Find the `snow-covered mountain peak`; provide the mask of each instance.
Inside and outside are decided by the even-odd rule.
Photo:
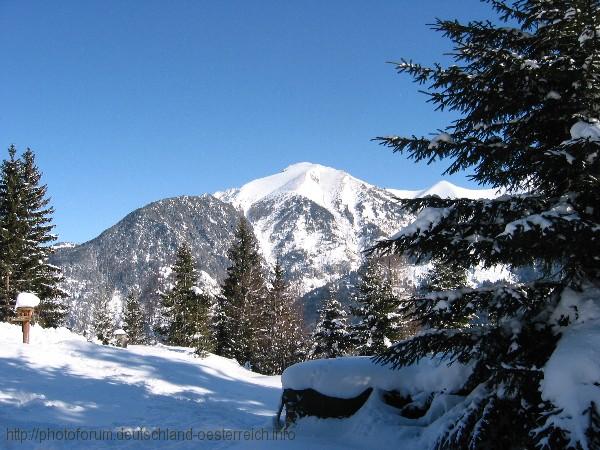
[[[291,194],[304,197],[327,209],[331,209],[333,204],[343,200],[344,195],[348,196],[360,186],[371,187],[369,184],[353,177],[346,172],[318,164],[307,162],[301,162],[289,166],[279,173],[254,180],[244,185],[240,188],[216,193],[216,197],[231,203],[247,212],[252,205],[268,197],[273,197],[285,194]]]
[[[298,280],[303,293],[323,286],[334,279],[330,274],[349,273],[358,268],[363,258],[362,251],[378,240],[389,235],[398,227],[406,224],[408,217],[390,192],[360,180],[343,171],[322,165],[305,162],[301,162],[289,166],[279,173],[251,181],[239,188],[217,193],[216,197],[242,210],[252,225],[265,259],[272,264],[279,259],[291,279]]]
[[[364,181],[360,180],[341,170],[309,162],[299,162],[286,167],[281,172],[251,181],[239,188],[215,193],[216,197],[241,209],[246,213],[255,204],[263,200],[283,195],[293,195],[303,197],[332,212],[339,210],[340,205],[355,205],[360,191],[378,189],[374,186]],[[498,197],[498,193],[493,189],[469,189],[458,186],[446,180],[442,180],[427,188],[418,190],[385,189],[389,193],[399,198],[416,198],[434,195],[444,198],[469,198],[473,199]]]
[[[474,199],[483,198],[493,198],[497,196],[495,189],[478,189],[476,190],[463,188],[455,185],[445,180],[441,180],[429,188],[420,192],[418,196],[423,197],[432,195],[436,195],[442,198],[470,198]]]
[[[303,282],[302,290],[306,292],[328,282],[330,273],[351,272],[358,268],[363,258],[362,251],[374,244],[379,239],[388,237],[414,219],[394,197],[411,198],[433,195],[453,198],[462,197],[475,198],[494,197],[494,191],[470,190],[456,186],[447,181],[441,181],[426,189],[411,191],[386,190],[360,180],[341,170],[308,162],[301,162],[289,166],[278,173],[251,181],[239,188],[217,193],[216,197],[240,209],[252,224],[262,252],[268,262],[283,261],[284,268],[290,276]]]
[[[489,198],[494,198],[498,196],[496,189],[469,189],[458,186],[446,180],[441,180],[428,188],[420,190],[409,190],[387,189],[390,192],[399,198],[407,199],[414,198],[418,198],[435,195],[444,198],[468,198],[472,199]]]
[[[424,197],[424,196],[435,195],[446,198],[447,197],[456,197],[460,190],[465,190],[445,180],[441,180],[433,185],[429,188],[422,191],[419,196]]]

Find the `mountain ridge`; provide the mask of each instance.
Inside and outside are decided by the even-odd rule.
[[[180,196],[155,201],[133,211],[95,238],[80,245],[65,245],[58,249],[50,261],[63,269],[66,278],[65,287],[72,297],[71,325],[76,328],[89,319],[90,305],[103,289],[112,289],[118,299],[114,303],[115,315],[119,315],[123,298],[133,287],[141,292],[145,303],[153,309],[158,301],[156,291],[164,288],[176,249],[185,242],[189,243],[197,260],[203,286],[214,294],[225,275],[228,262],[226,255],[240,214],[244,214],[253,226],[262,254],[271,266],[278,259],[297,292],[304,296],[309,310],[314,311],[320,295],[313,294],[339,279],[352,277],[362,263],[364,250],[380,239],[390,236],[414,219],[403,210],[394,193],[356,178],[346,172],[318,164],[304,162],[291,165],[281,172],[251,181],[238,188],[196,196]],[[420,191],[441,194],[471,191],[446,183]]]

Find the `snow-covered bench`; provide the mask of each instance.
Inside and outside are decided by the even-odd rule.
[[[283,393],[278,417],[286,410],[285,420],[286,426],[304,416],[313,416],[321,418],[338,418],[349,417],[358,411],[371,395],[380,395],[382,401],[397,408],[402,415],[409,418],[417,418],[426,414],[432,401],[434,392],[453,392],[460,388],[468,375],[469,369],[459,364],[448,366],[437,359],[423,358],[419,363],[396,370],[376,363],[369,357],[344,357],[340,358],[315,360],[298,363],[286,369],[282,375]]]
[[[285,423],[288,425],[294,422],[299,418],[306,416],[313,416],[321,418],[344,418],[352,415],[359,410],[369,397],[373,389],[368,388],[356,397],[346,399],[324,395],[313,389],[293,390],[295,389],[284,389],[281,402],[281,407],[286,409]],[[281,410],[277,419],[280,420]]]

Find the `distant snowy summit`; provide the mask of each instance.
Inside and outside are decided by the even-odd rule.
[[[251,181],[239,188],[215,193],[216,197],[226,202],[231,203],[247,212],[252,205],[266,198],[286,194],[298,195],[306,198],[327,209],[331,209],[334,204],[345,195],[348,196],[364,187],[375,187],[367,183],[353,177],[346,172],[318,164],[307,162],[301,162],[289,166],[281,172]]]
[[[403,199],[407,199],[418,198],[435,195],[441,198],[449,198],[453,199],[457,198],[482,199],[494,198],[498,196],[497,190],[493,189],[469,189],[457,186],[445,180],[441,180],[430,187],[422,190],[401,190],[388,188],[387,190],[397,197]]]
[[[353,191],[357,191],[363,188],[379,188],[352,176],[346,172],[318,164],[307,162],[300,162],[289,166],[281,172],[251,181],[241,187],[215,193],[216,197],[226,202],[231,203],[247,212],[252,205],[267,197],[272,197],[286,193],[302,196],[328,209],[340,198],[340,194],[350,196]],[[394,196],[403,199],[417,198],[432,195],[436,195],[442,198],[465,198],[476,199],[497,197],[497,192],[493,189],[468,189],[452,184],[444,179],[427,188],[418,190],[411,190],[390,188],[384,189]]]

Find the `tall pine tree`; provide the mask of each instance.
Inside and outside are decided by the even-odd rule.
[[[351,327],[352,337],[355,352],[361,355],[374,355],[384,352],[391,343],[399,339],[404,329],[404,319],[399,310],[400,306],[400,299],[393,293],[391,274],[375,258],[369,258],[361,271],[358,288],[357,305],[352,311],[357,320]]]
[[[183,244],[178,249],[175,263],[173,267],[174,287],[162,297],[168,324],[165,331],[166,342],[172,345],[189,346],[194,347],[199,356],[213,350],[213,342],[209,315],[210,299],[205,295],[199,292],[197,285],[198,277],[194,259],[190,248],[187,244]]]
[[[114,331],[115,329],[110,310],[110,304],[111,296],[108,290],[104,289],[100,289],[93,304],[93,308],[92,319],[93,323],[92,330],[96,338],[104,345],[110,344],[114,336]]]
[[[465,269],[453,261],[435,260],[423,283],[422,289],[426,291],[436,292],[448,290],[454,290],[467,287],[467,274]]]
[[[61,325],[66,314],[65,304],[62,300],[67,294],[58,286],[63,278],[59,268],[48,263],[48,258],[53,252],[51,245],[57,238],[52,232],[54,228],[52,221],[53,208],[49,206],[50,200],[47,195],[47,186],[41,184],[41,174],[35,162],[35,155],[29,148],[23,153],[22,178],[24,208],[28,224],[28,231],[26,239],[27,253],[27,261],[22,270],[25,275],[27,288],[37,294],[41,300],[38,310],[38,322],[44,327],[55,327]]]
[[[24,207],[21,175],[22,169],[22,163],[16,156],[16,148],[11,145],[8,151],[10,157],[2,163],[0,178],[0,279],[0,321],[7,321],[14,315],[14,304],[16,300],[16,296],[21,288],[21,280],[20,269],[25,259],[25,238],[28,228]]]
[[[5,320],[11,317],[12,306],[17,293],[21,291],[33,292],[40,297],[41,303],[38,309],[38,321],[44,326],[54,327],[60,325],[66,313],[62,300],[66,295],[59,287],[62,277],[60,269],[47,263],[52,251],[51,245],[57,238],[52,233],[52,220],[53,208],[49,206],[46,186],[41,184],[41,173],[36,165],[34,153],[28,148],[20,158],[16,158],[16,148],[12,145],[9,149],[9,158],[3,162],[0,177],[0,243],[3,250],[0,259],[0,275],[2,282],[0,294],[2,305],[0,313],[0,320]]]
[[[563,292],[578,292],[600,284],[600,223],[600,124],[600,6],[596,0],[523,0],[510,3],[496,0],[490,2],[505,23],[498,26],[488,20],[467,23],[439,20],[433,27],[453,41],[455,65],[426,67],[404,60],[396,68],[428,86],[429,100],[439,108],[457,112],[461,116],[435,137],[380,137],[381,143],[418,161],[451,160],[446,173],[471,170],[474,181],[507,191],[506,195],[493,200],[445,199],[430,197],[405,201],[405,208],[419,215],[415,223],[389,241],[378,244],[379,251],[403,253],[422,261],[432,258],[455,262],[463,267],[506,265],[516,268],[539,264],[546,269],[536,281],[432,293],[411,302],[416,317],[426,330],[412,339],[400,342],[379,358],[400,367],[431,354],[442,354],[447,360],[473,364],[474,370],[464,385],[463,393],[477,392],[470,406],[441,432],[436,448],[498,449],[503,448],[588,448],[583,436],[570,435],[562,420],[554,420],[559,410],[539,395],[543,370],[562,333],[576,317],[559,313]],[[469,326],[463,325],[475,317]]]
[[[266,300],[261,309],[261,327],[257,334],[259,343],[256,370],[266,374],[281,374],[286,367],[305,359],[305,340],[302,313],[297,303],[297,299],[293,297],[288,283],[285,279],[283,268],[277,263],[274,270],[272,285],[268,291]]]
[[[229,358],[234,358],[241,364],[253,366],[260,365],[259,358],[259,343],[261,327],[265,327],[263,318],[260,313],[266,300],[267,292],[262,258],[259,253],[257,241],[249,222],[242,216],[239,221],[235,234],[234,242],[227,253],[232,265],[227,269],[227,276],[223,283],[219,308],[218,341],[217,345],[218,353]]]
[[[335,297],[335,292],[331,291],[328,298],[319,311],[319,319],[311,336],[311,347],[309,353],[310,359],[334,358],[349,354],[352,347],[352,339],[347,321],[347,314],[340,303]]]
[[[128,342],[132,344],[145,344],[147,339],[145,333],[144,313],[139,300],[139,293],[135,291],[131,291],[127,296],[125,300],[125,309],[123,319],[124,324],[123,328],[127,332]]]

